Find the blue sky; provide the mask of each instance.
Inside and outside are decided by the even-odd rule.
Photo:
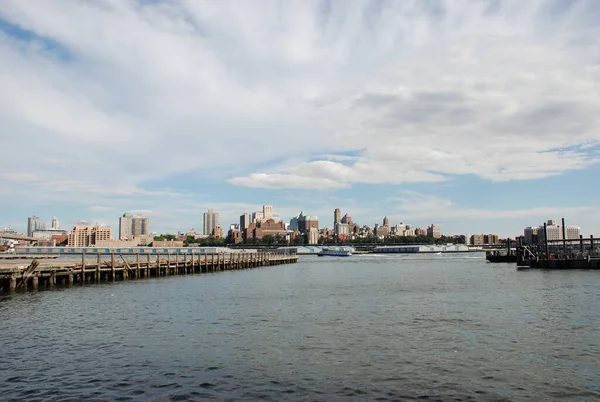
[[[0,225],[25,231],[27,217],[34,213],[49,223],[55,215],[66,228],[82,220],[116,226],[123,211],[140,211],[151,218],[151,229],[160,233],[202,228],[202,213],[211,207],[220,213],[222,226],[239,221],[239,215],[269,204],[286,220],[302,211],[320,217],[321,226],[330,226],[337,206],[359,223],[373,225],[387,215],[392,224],[402,222],[421,227],[436,222],[444,233],[498,233],[504,236],[520,235],[523,227],[565,217],[568,223],[581,225],[584,234],[600,235],[600,5],[598,1],[352,1],[348,2],[306,1],[60,1],[28,2],[7,0],[0,3],[0,181]]]

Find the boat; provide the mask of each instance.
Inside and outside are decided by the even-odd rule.
[[[320,251],[317,255],[321,257],[324,256],[345,257],[351,256],[352,255],[352,251],[347,249],[339,248],[325,248]]]

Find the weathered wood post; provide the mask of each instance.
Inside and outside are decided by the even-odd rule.
[[[32,285],[34,289],[38,289],[39,283],[39,277],[36,275],[32,277]]]
[[[215,254],[213,252],[211,260],[211,271],[214,271],[215,258]]]
[[[145,277],[148,278],[150,277],[150,258],[151,260],[150,254],[147,254],[147,260],[146,273]]]
[[[16,290],[17,283],[17,279],[14,275],[10,277],[9,286],[9,291],[11,291],[11,292]]]
[[[50,287],[54,287],[56,284],[56,271],[52,271],[49,278],[49,283]],[[34,278],[37,278],[35,275]]]
[[[72,286],[74,282],[74,276],[72,272],[71,271],[68,275],[67,280],[67,284],[68,286]]]
[[[580,251],[583,255],[584,251],[583,236],[583,235],[580,234]]]
[[[594,250],[594,239],[593,235],[590,235],[590,255],[593,254]]]
[[[179,274],[179,252],[177,251],[175,255],[175,273],[176,275]]]
[[[81,276],[81,280],[80,278],[81,284],[85,284],[86,280],[85,275],[85,266],[86,262],[85,253],[82,253],[82,257]]]
[[[101,278],[101,255],[99,252],[97,255],[96,271],[95,280],[98,284],[100,282]]]
[[[141,263],[140,258],[140,254],[138,253],[136,253],[136,267],[137,265],[136,272],[136,278],[139,279],[140,279]]]
[[[111,254],[111,281],[115,282],[115,256],[113,251]]]
[[[169,272],[170,268],[170,250],[168,250],[167,253],[167,263],[166,274],[164,274],[168,276],[171,273]]]
[[[191,273],[194,274],[195,272],[195,265],[194,267],[195,261],[195,255],[194,250],[192,250],[191,259]]]

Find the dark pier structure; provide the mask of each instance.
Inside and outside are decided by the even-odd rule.
[[[580,235],[579,239],[566,239],[564,218],[562,221],[562,239],[556,240],[548,240],[547,226],[544,222],[544,242],[536,245],[520,245],[517,249],[517,264],[520,266],[526,266],[531,268],[552,269],[600,269],[600,245],[595,237],[584,238]]]
[[[177,275],[189,275],[230,270],[236,270],[292,263],[296,263],[298,258],[296,254],[288,251],[284,252],[273,251],[269,252],[244,252],[181,248],[175,249],[149,249],[145,248],[129,249],[98,249],[94,248],[80,249],[41,249],[31,248],[23,255],[30,255],[31,264],[25,266],[13,261],[0,265],[0,292],[9,292],[21,289],[53,288],[58,285],[69,286],[77,283],[83,285],[111,281],[136,279]],[[56,259],[47,261],[44,256]]]

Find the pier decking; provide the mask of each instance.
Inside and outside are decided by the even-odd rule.
[[[194,274],[251,268],[292,263],[297,262],[297,255],[289,252],[208,252],[204,250],[183,248],[173,249],[138,249],[113,250],[105,249],[65,249],[61,252],[53,250],[45,255],[56,259],[50,260],[42,259],[47,249],[28,249],[31,254],[28,260],[0,262],[0,292],[7,292],[24,289],[51,288],[58,285],[89,284],[110,281]]]

